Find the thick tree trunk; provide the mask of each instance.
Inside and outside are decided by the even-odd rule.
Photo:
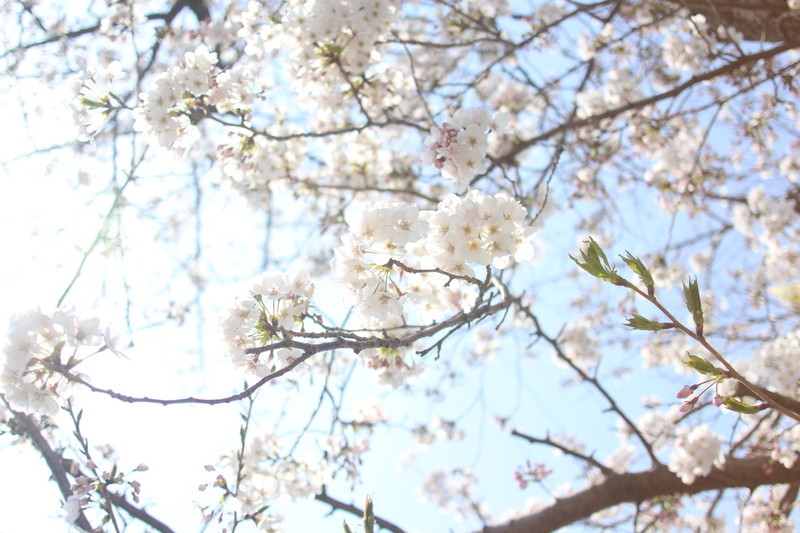
[[[754,41],[783,42],[800,42],[800,9],[790,10],[786,0],[668,0],[672,3],[686,8],[693,14],[702,14],[712,26],[722,25],[732,27],[742,33],[745,40]]]
[[[742,459],[729,459],[723,469],[714,468],[708,476],[698,478],[690,485],[685,484],[674,474],[665,468],[641,472],[616,475],[569,497],[557,500],[550,506],[536,513],[499,525],[485,527],[481,533],[544,533],[553,531],[586,518],[597,512],[620,504],[643,502],[659,496],[691,494],[726,488],[753,487],[800,481],[800,460],[789,470],[766,457]]]

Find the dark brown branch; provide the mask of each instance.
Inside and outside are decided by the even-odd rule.
[[[557,500],[550,506],[536,513],[500,525],[483,527],[481,533],[541,533],[550,532],[589,517],[596,512],[626,503],[640,503],[660,496],[677,495],[691,495],[703,492],[728,488],[754,488],[761,485],[772,485],[784,483],[796,483],[800,478],[800,460],[790,470],[765,457],[744,459],[728,459],[723,468],[713,468],[709,475],[696,479],[693,484],[687,484],[667,469],[662,467],[647,471],[623,474],[609,478],[602,482],[566,498]]]
[[[65,501],[73,494],[62,459],[53,449],[42,434],[37,423],[27,414],[15,411],[8,407],[10,412],[13,413],[15,426],[18,430],[29,438],[35,447],[43,457]],[[74,524],[86,532],[93,531],[93,528],[81,510]]]
[[[147,19],[151,20],[158,19],[164,19],[168,27],[177,15],[187,6],[197,17],[198,22],[202,22],[206,20],[210,20],[210,13],[205,0],[176,0],[168,13],[155,13],[147,15]]]
[[[163,533],[174,533],[174,531],[168,526],[148,513],[147,511],[132,504],[124,496],[111,492],[107,492],[109,498],[113,504],[123,510],[132,517],[146,524],[152,528]]]
[[[654,452],[651,444],[645,437],[636,425],[626,414],[618,404],[614,398],[599,381],[594,377],[590,376],[564,353],[557,339],[551,337],[545,334],[541,327],[538,318],[528,307],[523,305],[521,299],[516,299],[515,302],[521,312],[533,322],[536,330],[535,335],[540,338],[544,339],[553,349],[556,353],[556,356],[570,366],[573,371],[577,373],[582,380],[591,384],[606,400],[610,404],[610,409],[617,413],[638,439],[644,448],[651,460],[652,465],[656,467],[661,464]]]
[[[691,14],[700,14],[704,16],[711,27],[725,26],[734,28],[741,33],[745,40],[760,42],[767,41],[772,42],[797,41],[800,36],[800,13],[789,8],[786,0],[733,0],[669,0],[673,3],[689,10]]]
[[[752,64],[758,61],[771,58],[797,47],[797,44],[784,44],[761,52],[743,56],[714,70],[694,76],[685,82],[670,89],[652,96],[631,102],[619,107],[585,118],[567,121],[540,134],[522,141],[504,154],[495,158],[496,163],[503,166],[513,164],[519,154],[538,143],[564,132],[595,124],[603,120],[616,117],[628,111],[642,108],[676,96],[688,89],[704,82],[732,72],[741,67]]]
[[[509,297],[496,304],[485,303],[477,306],[468,312],[461,312],[442,322],[420,330],[413,334],[401,338],[381,337],[360,337],[353,335],[348,338],[338,336],[329,342],[310,343],[288,338],[265,346],[247,349],[247,354],[258,354],[282,348],[291,348],[301,350],[302,354],[284,367],[274,371],[240,393],[220,398],[201,398],[189,397],[173,399],[162,399],[146,397],[137,397],[121,394],[110,389],[105,389],[94,385],[74,374],[67,368],[57,361],[51,362],[52,368],[73,383],[78,383],[97,393],[103,394],[127,403],[152,403],[164,405],[181,404],[201,404],[212,405],[232,403],[249,397],[265,384],[286,374],[316,354],[334,350],[349,349],[356,353],[372,348],[399,348],[409,346],[420,340],[430,337],[451,327],[460,327],[479,318],[492,315],[507,308],[512,303]]]
[[[58,453],[54,451],[31,416],[25,413],[13,411],[9,408],[14,416],[15,427],[22,433],[30,439],[34,446],[40,453],[44,459],[65,501],[73,494],[68,477],[65,459]],[[143,509],[134,505],[126,499],[124,495],[114,493],[106,491],[107,496],[115,506],[123,510],[132,517],[146,524],[155,530],[164,533],[175,533],[172,529]],[[86,531],[95,531],[82,511],[74,524]]]
[[[34,42],[23,44],[7,50],[0,55],[1,58],[16,52],[27,50],[44,45],[59,41],[63,39],[71,39],[95,32],[100,28],[100,24],[98,23],[93,25],[63,33],[56,34]]]
[[[734,395],[741,396],[748,396],[760,399],[768,400],[786,409],[795,413],[800,414],[800,402],[786,396],[768,390],[756,385],[758,396],[755,395],[743,385],[739,382],[736,387]]]
[[[525,434],[515,429],[511,431],[511,435],[527,441],[532,444],[540,444],[550,446],[557,449],[566,455],[574,457],[586,463],[599,469],[605,476],[609,477],[617,474],[616,472],[599,461],[592,456],[583,454],[572,448],[563,445],[549,438],[542,439]]]
[[[324,491],[322,493],[315,495],[315,500],[316,500],[329,505],[336,510],[341,510],[360,517],[363,517],[364,511],[360,508],[354,505],[345,503],[330,496]],[[395,533],[404,533],[403,529],[391,522],[380,517],[376,516],[375,521],[378,526],[388,531]]]

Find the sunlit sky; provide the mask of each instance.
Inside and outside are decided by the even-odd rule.
[[[408,455],[416,446],[399,431],[377,437],[369,454],[364,483],[351,493],[345,485],[330,489],[332,495],[360,504],[366,494],[373,494],[378,513],[403,525],[403,516],[428,516],[426,531],[463,530],[452,519],[418,503],[418,478],[407,474],[437,466],[443,458],[461,457],[465,468],[475,468],[478,478],[493,479],[496,488],[483,495],[500,509],[522,504],[527,496],[516,489],[512,475],[530,447],[517,442],[518,456],[497,457],[492,451],[510,439],[491,424],[491,413],[506,413],[521,422],[567,431],[564,420],[583,410],[579,401],[597,401],[588,394],[563,403],[563,409],[519,414],[519,405],[542,405],[557,392],[558,382],[532,390],[519,381],[519,370],[532,366],[517,355],[473,378],[475,393],[447,399],[446,408],[438,411],[461,421],[477,438],[466,443],[445,443],[408,464]],[[97,194],[104,184],[104,176],[87,176],[88,185],[77,187],[77,169],[64,162],[50,168],[37,159],[23,158],[4,165],[0,195],[3,249],[8,250],[0,277],[3,323],[9,314],[31,307],[52,308],[67,286],[86,248],[92,243],[110,203],[110,196]],[[143,483],[142,501],[152,504],[154,514],[178,531],[199,530],[198,486],[214,479],[203,467],[237,446],[240,406],[132,406],[76,390],[77,404],[86,406],[83,426],[93,445],[112,444],[124,470],[146,462],[151,470],[135,475]],[[238,388],[244,378],[213,350],[213,319],[206,316],[207,341],[202,367],[185,348],[197,331],[191,318],[182,329],[172,325],[135,330],[128,360],[110,356],[91,363],[93,383],[134,395],[150,395],[167,398],[189,395],[223,396]],[[28,530],[56,531],[69,529],[57,512],[60,496],[39,456],[29,446],[5,447],[0,455],[0,469],[17,482],[0,484],[0,501],[15,502],[2,513],[0,532]],[[22,118],[16,99],[5,98],[2,111],[9,124],[2,131],[3,162],[70,138],[69,112],[59,99],[42,103],[52,110],[46,137],[34,143],[20,134]],[[97,283],[115,263],[97,251],[89,259],[78,282],[64,302],[125,328],[117,301],[118,289],[105,287],[105,298],[85,300],[81,290],[97,295]],[[355,400],[367,395],[382,396],[389,413],[411,413],[394,423],[408,428],[427,417],[427,401],[389,393],[369,385],[369,377],[361,375],[347,395]],[[338,530],[341,516],[327,517],[328,507],[311,503],[288,517],[287,530]],[[248,217],[245,207],[224,199],[216,210],[224,210],[218,232],[240,227]],[[285,427],[291,431],[302,427],[318,392],[313,389],[297,394],[290,402],[300,418]],[[260,257],[257,245],[251,258],[235,257],[243,282],[258,271]],[[222,282],[208,286],[204,299],[223,301],[235,285]],[[336,289],[321,287],[321,307],[335,305]],[[256,402],[262,408],[274,401],[276,412],[283,402],[264,390]],[[598,434],[606,432],[611,421],[586,420],[584,425]],[[455,338],[445,346],[448,351],[463,349],[465,341]],[[154,246],[143,235],[141,247]],[[549,371],[547,361],[535,371]]]
[[[459,396],[448,397],[436,410],[444,417],[461,421],[472,438],[466,443],[445,443],[419,455],[416,463],[408,463],[408,454],[417,448],[402,431],[380,432],[367,456],[364,482],[351,492],[344,483],[334,484],[329,494],[360,505],[366,493],[374,496],[377,513],[405,527],[403,517],[414,516],[414,524],[425,523],[421,531],[465,531],[465,527],[430,507],[419,506],[418,486],[423,472],[446,461],[475,469],[477,479],[487,480],[479,492],[501,516],[503,510],[521,507],[532,494],[517,490],[512,473],[525,459],[547,461],[553,457],[551,451],[514,441],[491,422],[492,414],[508,415],[521,430],[564,432],[575,431],[574,419],[601,457],[616,448],[613,417],[598,415],[607,407],[591,389],[564,392],[559,385],[567,374],[556,370],[547,356],[534,361],[523,358],[521,347],[511,345],[498,363],[469,377]],[[109,180],[104,169],[82,167],[70,156],[49,167],[49,154],[33,158],[19,156],[71,140],[72,132],[66,92],[32,92],[27,85],[2,96],[0,112],[6,120],[0,136],[0,244],[5,260],[0,263],[0,332],[10,314],[32,307],[53,308],[75,272],[83,254],[95,238],[113,198],[102,192]],[[178,531],[201,530],[197,502],[205,497],[196,487],[213,481],[213,476],[203,468],[237,447],[241,406],[134,406],[75,390],[77,404],[85,406],[84,430],[94,445],[110,444],[117,452],[122,470],[145,462],[151,469],[135,475],[142,484],[142,499],[154,515]],[[109,356],[91,362],[91,380],[98,385],[130,394],[173,398],[189,395],[219,397],[240,389],[243,378],[214,347],[214,318],[211,312],[200,323],[191,314],[183,326],[136,320],[127,359]],[[258,272],[261,258],[263,219],[250,215],[242,200],[215,197],[205,207],[204,235],[208,243],[205,258],[219,277],[208,284],[202,297],[209,310],[219,309],[237,285]],[[0,533],[69,530],[58,511],[60,496],[44,464],[30,446],[5,446],[0,453],[0,470],[10,482],[0,483]],[[564,300],[574,289],[559,274],[567,263],[566,253],[578,244],[564,239],[560,227],[545,227],[537,242],[537,261],[530,278],[542,287],[539,308],[544,322],[554,335],[566,320],[548,301]],[[101,283],[119,263],[100,248],[93,253],[65,302],[126,330],[120,287]],[[354,400],[373,395],[380,397],[387,411],[407,417],[393,421],[401,430],[425,420],[430,407],[426,399],[393,394],[374,387],[363,371],[358,371],[346,398]],[[154,248],[149,227],[131,232],[128,245],[141,251],[128,268],[130,277],[153,278],[154,285],[168,281],[158,273],[165,250]],[[341,531],[341,513],[328,518],[328,507],[312,503],[287,516],[287,531]],[[296,431],[303,427],[319,393],[319,384],[296,394],[289,401],[290,422],[283,429]],[[255,430],[269,431],[287,402],[266,388],[257,397],[257,406],[265,411]],[[617,397],[638,405],[641,394],[672,390],[675,384],[656,380],[614,390]],[[224,234],[231,231],[253,233],[252,255],[227,256]],[[334,315],[339,305],[337,290],[320,286],[319,307]],[[27,105],[47,109],[45,120],[29,114],[28,123],[36,138],[30,137],[18,98],[24,94]],[[553,491],[576,472],[565,467],[548,487]],[[461,350],[470,340],[455,338],[447,343],[445,352]],[[129,195],[144,203],[146,194],[132,187]],[[179,167],[171,156],[162,156],[164,168]],[[170,294],[165,292],[159,307],[168,310]],[[646,219],[649,215],[636,210],[630,217]],[[150,253],[154,259],[149,263],[141,259]],[[355,517],[346,517],[351,526],[358,522]],[[496,454],[497,448],[513,452]]]

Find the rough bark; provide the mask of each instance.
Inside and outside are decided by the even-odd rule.
[[[669,0],[672,4],[677,4],[688,9],[693,14],[702,14],[713,27],[721,25],[735,28],[743,34],[745,40],[752,41],[783,42],[800,42],[800,10],[791,10],[785,0]]]
[[[690,495],[717,489],[747,487],[752,488],[756,486],[800,482],[800,460],[790,470],[765,457],[743,459],[729,459],[722,469],[714,468],[708,476],[699,478],[689,485],[684,483],[674,474],[664,467],[648,471],[622,474],[607,478],[602,482],[566,498],[557,500],[550,506],[540,511],[504,524],[483,527],[482,533],[541,533],[550,532],[586,518],[599,511],[625,503],[639,503],[661,496],[686,494]]]

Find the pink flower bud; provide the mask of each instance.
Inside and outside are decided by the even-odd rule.
[[[149,467],[145,464],[141,463],[143,464],[139,464],[136,468],[135,471],[139,471],[141,472],[149,470]]]
[[[691,399],[693,400],[688,400],[683,402],[678,410],[682,413],[687,413],[692,410],[696,401],[696,399]]]
[[[715,394],[714,398],[713,399],[713,405],[717,407],[719,407],[721,406],[723,402],[723,398],[718,394]]]
[[[681,389],[676,396],[678,399],[682,399],[687,398],[693,393],[696,387],[695,385],[690,386],[686,385]]]

